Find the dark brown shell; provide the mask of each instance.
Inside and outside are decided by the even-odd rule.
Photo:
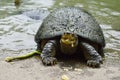
[[[61,36],[63,34],[67,32],[70,33],[76,34],[81,37],[83,38],[99,44],[104,47],[105,46],[105,42],[104,38],[103,33],[99,25],[93,17],[93,16],[84,10],[80,8],[72,7],[64,7],[66,8],[62,8],[55,10],[47,16],[44,20],[35,37],[36,42],[40,41],[38,40],[53,38],[57,36]]]

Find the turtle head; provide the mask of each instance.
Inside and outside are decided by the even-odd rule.
[[[61,51],[64,53],[69,53],[67,54],[71,53],[74,53],[76,50],[78,43],[78,36],[76,34],[68,33],[64,33],[61,37],[60,43],[61,45]]]

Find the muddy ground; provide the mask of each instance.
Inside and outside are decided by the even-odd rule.
[[[120,28],[120,12],[119,8],[120,2],[115,0],[90,0],[92,1],[86,0],[21,0],[23,1],[20,7],[16,8],[14,4],[14,0],[2,0],[0,3],[0,80],[62,80],[63,75],[67,77],[67,79],[65,80],[120,80]],[[18,15],[14,15],[16,14],[20,11],[25,11],[33,9],[44,8],[47,10],[49,10],[62,6],[66,6],[65,5],[70,6],[68,5],[73,5],[78,7],[82,7],[92,13],[100,24],[103,30],[103,32],[105,36],[106,41],[105,54],[105,60],[101,66],[100,68],[93,68],[87,67],[85,63],[84,62],[77,59],[59,60],[57,65],[53,66],[44,66],[41,61],[40,57],[38,55],[27,59],[10,62],[5,62],[5,57],[10,56],[15,56],[22,55],[35,50],[36,46],[34,45],[36,45],[34,41],[34,36],[37,30],[41,23],[41,21],[36,21],[24,16]]]
[[[11,62],[5,62],[4,58],[7,56],[9,56],[10,53],[14,53],[16,52],[8,51],[0,51],[3,53],[8,53],[8,55],[5,55],[1,56],[0,61],[0,80],[62,80],[62,76],[64,75],[68,77],[66,78],[70,78],[66,80],[120,80],[120,60],[116,58],[108,57],[107,56],[104,62],[101,66],[100,68],[93,68],[87,67],[85,63],[76,59],[71,60],[66,60],[58,61],[58,64],[54,66],[45,66],[43,65],[39,56],[40,55],[36,55],[30,58],[22,60],[19,60]],[[16,56],[19,54],[13,54],[15,55],[10,55],[12,56]],[[22,53],[28,52],[26,51],[22,51]],[[107,52],[106,55],[108,55]]]

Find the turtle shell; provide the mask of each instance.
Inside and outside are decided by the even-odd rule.
[[[104,47],[105,46],[105,42],[104,38],[103,33],[100,26],[99,25],[93,17],[93,16],[86,11],[80,8],[76,7],[66,7],[58,9],[57,9],[50,13],[44,20],[42,24],[38,30],[37,35],[36,33],[35,40],[38,41],[44,39],[55,38],[53,37],[60,36],[65,33],[71,33],[76,34],[81,37],[83,38],[99,44]]]

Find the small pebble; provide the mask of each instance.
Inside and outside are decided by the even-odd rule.
[[[82,72],[84,70],[76,68],[73,70]]]
[[[69,79],[66,75],[62,75],[62,80],[69,80]]]
[[[70,71],[68,69],[64,69],[64,71]]]

